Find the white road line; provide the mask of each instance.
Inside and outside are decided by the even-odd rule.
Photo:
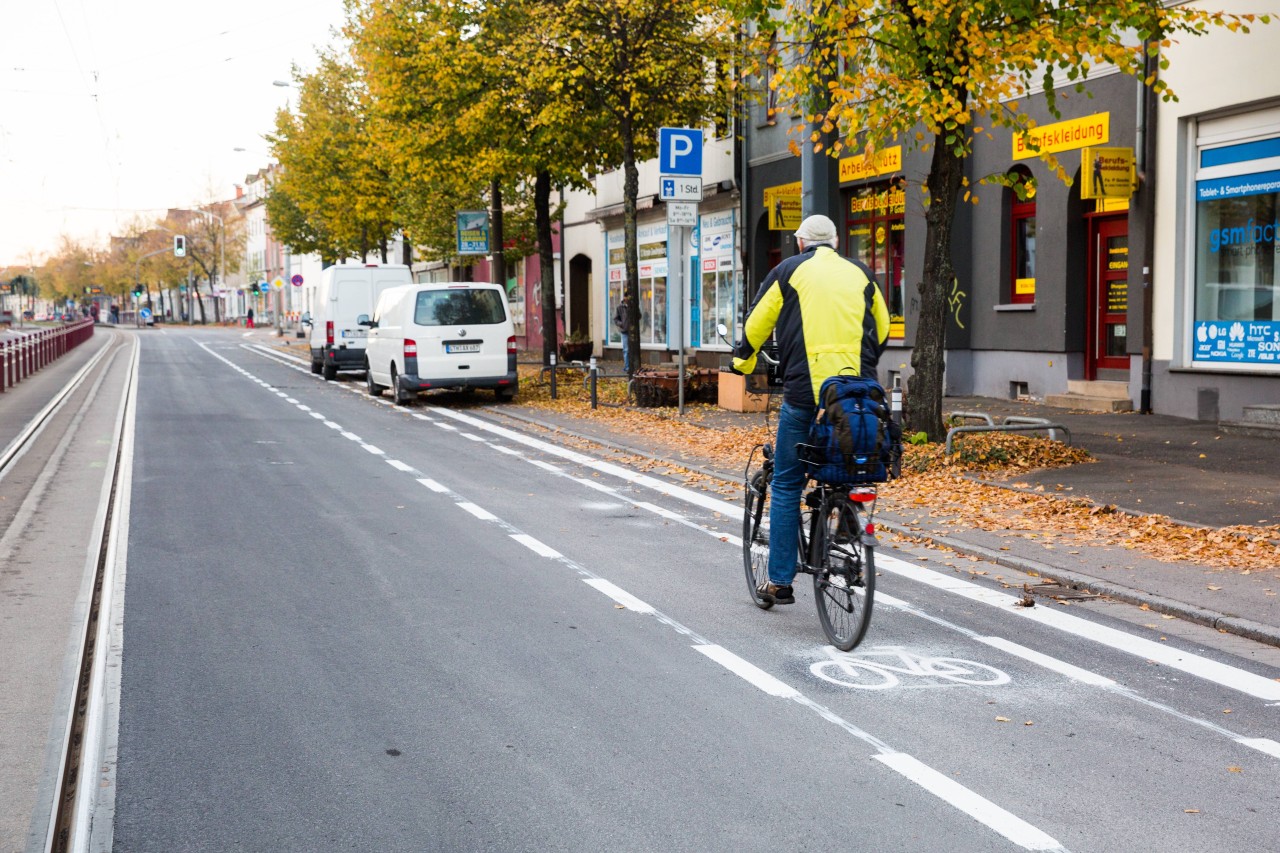
[[[443,422],[433,421],[436,426],[443,429],[453,431],[457,431],[457,427]]]
[[[1000,637],[986,636],[984,637],[974,637],[977,641],[1001,650],[1082,683],[1105,687],[1116,685],[1115,681],[1109,678],[1036,651]]]
[[[417,419],[429,422],[434,422],[434,419],[426,415],[419,413],[413,413],[413,417]]]
[[[1229,665],[1158,643],[1069,614],[1045,607],[1022,608],[1014,606],[1019,598],[996,590],[987,589],[971,582],[919,567],[888,555],[878,555],[876,567],[937,589],[941,589],[1021,617],[1135,656],[1154,661],[1243,693],[1267,700],[1280,700],[1280,683]]]
[[[362,439],[357,435],[348,431],[344,431],[340,434],[344,437],[350,440],[358,442],[362,442]]]
[[[366,443],[361,443],[361,447],[371,454],[378,455],[385,455],[384,451],[377,447]]]
[[[641,600],[609,581],[602,578],[585,578],[584,582],[608,596],[628,609],[639,613],[654,614],[655,610],[652,606]]]
[[[413,472],[415,469],[411,466],[399,460],[391,459],[386,459],[385,462],[398,470],[405,472]]]
[[[292,404],[296,404],[299,402],[297,399],[290,397],[286,397],[286,402],[288,402]]]
[[[494,449],[502,453],[518,457],[524,456],[521,452],[515,449],[507,447],[503,445],[490,443],[490,446]]]
[[[432,491],[439,493],[444,493],[449,491],[448,488],[434,480],[429,478],[419,478],[417,481]]]
[[[327,420],[324,423],[325,426],[332,429],[341,431],[342,429],[341,425],[331,421]]]
[[[465,432],[460,433],[465,438],[477,442],[485,442],[486,440],[480,436]]]
[[[554,558],[558,558],[563,557],[559,552],[527,534],[520,533],[518,534],[511,534],[511,538],[538,554],[545,557]]]
[[[1280,744],[1273,740],[1262,738],[1238,738],[1237,742],[1241,744],[1258,750],[1280,759]]]
[[[284,392],[276,391],[277,396],[284,398],[288,400],[288,395]],[[291,401],[292,402],[297,403],[296,399]]]
[[[558,466],[543,460],[530,459],[529,462],[534,465],[547,471],[558,474],[562,473],[562,469]]]
[[[484,521],[495,521],[499,519],[496,516],[479,506],[470,502],[463,501],[455,504],[460,508],[466,511],[477,518]]]
[[[713,645],[694,645],[694,649],[768,694],[779,698],[794,698],[800,695],[798,691],[775,677],[721,646]]]
[[[894,752],[874,756],[881,762],[936,796],[969,815],[1014,843],[1028,850],[1062,850],[1062,845],[1050,836],[952,779],[905,753]]]
[[[322,414],[314,411],[309,413],[312,417],[320,420],[324,420],[327,418]]]
[[[311,411],[310,407],[304,404],[298,403],[296,407],[302,411]]]

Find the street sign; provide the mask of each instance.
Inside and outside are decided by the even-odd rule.
[[[152,313],[150,309],[144,307],[139,311],[139,315],[142,320],[148,320],[152,317]]]
[[[703,135],[702,129],[663,127],[659,129],[659,171],[661,175],[701,176],[702,172]]]
[[[291,283],[295,286],[302,286],[304,282],[303,276],[300,274],[294,274],[291,279]]]
[[[487,255],[490,251],[490,232],[488,211],[482,210],[456,211],[456,226],[457,254],[462,255]]]
[[[668,227],[694,227],[697,223],[697,217],[698,205],[693,202],[668,202],[666,206]]]
[[[687,201],[700,202],[702,198],[702,177],[665,177],[660,178],[660,199],[664,201]]]
[[[284,288],[285,283],[282,277],[278,276],[271,282],[273,287],[278,290]]]

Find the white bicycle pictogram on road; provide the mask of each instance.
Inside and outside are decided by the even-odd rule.
[[[814,675],[836,685],[861,689],[874,690],[893,688],[901,683],[900,675],[977,686],[995,686],[1010,683],[1010,676],[1004,672],[984,664],[952,657],[932,657],[911,652],[900,646],[877,646],[871,650],[853,654],[832,652],[829,659],[816,662],[809,668]]]

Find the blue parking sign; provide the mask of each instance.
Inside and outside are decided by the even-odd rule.
[[[659,129],[659,172],[663,175],[701,176],[702,172],[703,135],[702,129],[663,127]]]

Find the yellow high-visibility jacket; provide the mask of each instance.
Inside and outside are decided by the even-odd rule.
[[[765,279],[745,321],[744,339],[735,346],[734,370],[750,374],[756,366],[756,354],[776,328],[784,400],[790,404],[813,408],[817,405],[819,387],[826,378],[843,372],[875,378],[878,361],[888,336],[889,316],[885,300],[870,271],[864,264],[844,258],[829,246],[819,245],[781,262]]]

